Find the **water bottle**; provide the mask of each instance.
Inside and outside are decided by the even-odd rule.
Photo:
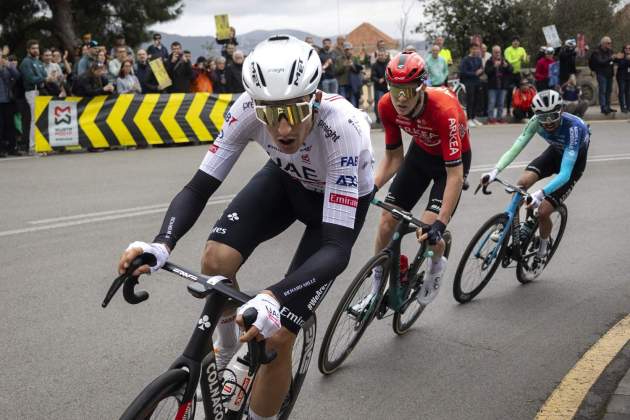
[[[408,281],[408,277],[407,277],[409,265],[408,262],[408,258],[406,255],[402,254],[400,256],[400,284],[402,285],[406,285]]]
[[[226,406],[227,409],[233,411],[239,411],[244,402],[245,398],[251,387],[253,381],[253,377],[249,375],[249,364],[245,357],[248,349],[248,345],[242,345],[227,367],[224,376],[224,385],[222,394],[227,398],[229,396],[230,398]]]

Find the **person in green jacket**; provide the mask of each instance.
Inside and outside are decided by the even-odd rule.
[[[520,74],[522,65],[529,63],[529,56],[524,48],[520,46],[520,38],[516,35],[512,40],[512,45],[505,49],[504,55],[507,62],[512,66],[512,70],[514,75],[514,79],[513,84],[517,85],[520,80]]]
[[[439,55],[440,51],[440,47],[437,45],[433,45],[431,49],[431,53],[425,61],[429,75],[431,86],[435,87],[439,86],[446,85],[448,76],[448,66],[446,61],[443,57]]]
[[[25,98],[29,105],[31,118],[28,136],[29,140],[29,153],[34,153],[35,142],[34,141],[34,122],[35,98],[38,94],[38,89],[43,87],[46,82],[52,81],[52,78],[49,78],[43,63],[39,59],[40,52],[39,49],[39,44],[37,40],[29,40],[27,43],[27,55],[22,61],[19,66],[20,71],[25,92]]]

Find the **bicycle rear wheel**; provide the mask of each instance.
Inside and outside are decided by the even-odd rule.
[[[182,369],[171,369],[158,377],[145,388],[136,398],[122,415],[120,420],[142,420],[146,419],[157,420],[190,420],[194,418],[195,404],[195,395],[191,401],[183,402],[182,398],[187,385],[189,376],[188,372]]]
[[[483,290],[494,274],[501,260],[510,236],[508,217],[504,212],[493,216],[485,222],[473,237],[461,257],[455,276],[453,286],[453,297],[460,303],[466,303],[470,301]],[[507,229],[502,245],[495,242],[497,234]],[[492,253],[497,245],[501,247],[492,259]]]
[[[537,279],[549,263],[559,245],[566,227],[568,216],[568,211],[565,205],[561,204],[551,215],[553,227],[549,239],[549,248],[548,255],[542,266],[536,267],[534,259],[538,251],[539,235],[532,233],[525,244],[523,244],[523,254],[517,263],[516,271],[517,279],[521,283],[525,284]],[[537,219],[533,232],[537,232],[538,228],[538,222]]]
[[[327,375],[333,373],[351,353],[366,329],[377,313],[384,295],[384,291],[389,273],[390,259],[389,254],[381,252],[369,260],[357,275],[348,288],[336,309],[324,336],[318,359],[318,367],[321,373]],[[359,313],[354,312],[351,308],[358,303],[371,292],[371,277],[373,269],[378,266],[383,266],[383,273],[378,294],[374,296],[364,310]]]
[[[404,299],[410,301],[394,314],[392,324],[393,331],[398,335],[404,335],[417,320],[424,310],[425,306],[419,303],[415,298],[418,294],[422,285],[425,273],[425,259],[426,243],[423,243],[416,258],[419,262],[415,273],[408,273],[410,285],[405,294]],[[449,257],[452,240],[451,232],[446,231],[443,237],[445,241],[445,246],[444,257]]]

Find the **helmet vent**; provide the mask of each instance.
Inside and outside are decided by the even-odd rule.
[[[285,35],[275,35],[277,36],[273,36],[268,39],[269,42],[280,41],[285,41],[289,40],[289,37]]]
[[[291,85],[293,81],[293,78],[297,62],[297,60],[296,59],[293,63],[290,71],[288,84]]]
[[[319,73],[319,69],[317,68],[314,74],[311,79],[310,78],[309,84],[314,82],[316,79]]]
[[[266,84],[266,82],[264,78],[262,70],[259,64],[257,62],[256,64],[257,70],[260,77],[261,84],[265,87],[267,87]]]
[[[314,49],[311,49],[307,58],[307,62],[308,61],[314,52]]]
[[[413,69],[407,74],[407,78],[412,78],[415,74],[417,71],[417,69],[415,68]]]

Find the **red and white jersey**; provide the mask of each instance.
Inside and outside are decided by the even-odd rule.
[[[470,150],[470,142],[466,116],[455,95],[448,88],[441,87],[437,88],[426,88],[425,103],[423,109],[417,117],[410,118],[397,114],[388,92],[379,101],[378,110],[385,132],[386,147],[391,150],[403,144],[401,129],[410,134],[417,145],[429,154],[442,157],[446,166],[456,166],[462,163],[461,154]]]
[[[265,125],[258,121],[255,115],[253,100],[247,93],[243,93],[232,106],[225,116],[225,122],[219,135],[210,148],[200,166],[201,170],[222,182],[250,140],[257,142],[266,152],[272,161],[287,174],[308,190],[324,193],[323,222],[354,228],[354,221],[358,198],[368,194],[373,190],[373,166],[374,160],[370,136],[370,128],[366,115],[339,95],[323,94],[319,111],[315,114],[313,128],[298,151],[293,154],[286,154],[279,151]]]

